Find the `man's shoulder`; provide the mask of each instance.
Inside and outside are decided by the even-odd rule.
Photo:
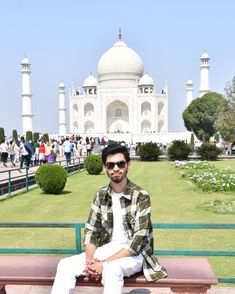
[[[107,194],[110,188],[110,185],[107,185],[102,187],[97,191],[96,195],[102,196]]]
[[[129,181],[128,181],[127,185],[127,189],[131,190],[129,191],[131,192],[135,192],[139,194],[148,195],[148,192],[138,185],[133,182]]]

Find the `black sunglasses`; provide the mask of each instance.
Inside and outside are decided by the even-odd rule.
[[[122,160],[123,161],[111,162],[107,162],[105,165],[106,168],[111,170],[114,169],[115,165],[117,165],[119,169],[120,168],[124,168],[126,165],[126,161]]]

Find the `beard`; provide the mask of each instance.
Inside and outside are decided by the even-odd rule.
[[[112,175],[111,180],[116,183],[120,183],[122,181],[122,177],[120,176],[113,176]]]
[[[126,167],[126,170],[122,171],[124,172],[120,174],[112,174],[112,175],[108,173],[107,173],[109,178],[110,178],[111,181],[117,184],[121,182],[122,181],[126,178],[128,171]]]

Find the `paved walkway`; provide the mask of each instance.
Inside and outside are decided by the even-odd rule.
[[[7,286],[7,293],[10,294],[50,294],[51,288],[52,287],[44,286]],[[124,293],[122,294],[172,294],[172,293],[169,289],[161,288],[124,288]],[[235,294],[235,286],[234,288],[230,287],[226,287],[212,286],[212,288],[206,293],[211,294]],[[91,293],[100,294],[104,293],[102,287],[97,288],[87,287],[81,287],[78,289],[77,287],[73,294],[89,294]]]

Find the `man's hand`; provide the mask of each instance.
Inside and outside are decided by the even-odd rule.
[[[98,280],[101,277],[103,268],[102,263],[99,259],[95,259],[91,260],[86,260],[86,269],[85,267],[84,271],[88,277],[95,278]]]
[[[98,277],[101,277],[103,268],[103,265],[101,261],[97,259],[93,261],[88,267],[88,268],[91,272],[96,273],[94,274]]]

